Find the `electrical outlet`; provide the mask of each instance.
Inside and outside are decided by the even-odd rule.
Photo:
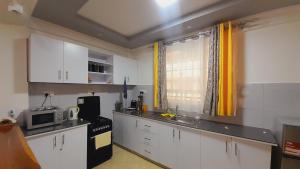
[[[16,112],[15,109],[11,109],[10,111],[9,109],[8,115],[12,118],[14,118],[16,116]]]

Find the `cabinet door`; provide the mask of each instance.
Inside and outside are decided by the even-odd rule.
[[[232,150],[232,159],[234,167],[232,168],[237,169],[270,169],[271,161],[271,146],[244,140],[233,139]]]
[[[114,113],[113,116],[113,142],[119,144],[119,145],[123,145],[123,133],[122,120],[121,115],[117,114],[119,113]]]
[[[32,82],[44,82],[59,83],[63,82],[63,41],[57,40],[40,35],[34,34],[32,34],[30,38],[29,62],[29,81]]]
[[[225,169],[231,169],[232,164],[231,159],[231,140],[229,137],[208,133],[201,132],[201,169],[216,169],[220,168]]]
[[[61,137],[60,149],[62,159],[60,161],[61,165],[60,169],[86,169],[87,163],[87,127],[80,127],[78,128],[72,129],[64,132],[58,135]]]
[[[126,70],[127,72],[127,65],[126,67],[127,63],[126,65],[127,61],[126,58],[116,55],[114,55],[113,60],[113,84],[118,84],[120,85],[124,83],[124,79],[127,75]]]
[[[139,137],[139,133],[137,129],[138,121],[138,119],[134,117],[128,116],[123,116],[124,120],[123,122],[124,126],[123,127],[123,140],[124,146],[134,151],[138,152]]]
[[[127,80],[129,85],[137,85],[138,81],[137,83],[138,80],[137,79],[137,61],[133,59],[129,58],[127,58]]]
[[[73,44],[72,43],[64,42],[64,82],[67,83],[88,83],[88,48]]]
[[[201,165],[200,159],[201,161],[200,155],[201,155],[200,133],[193,133],[195,132],[179,129],[178,130],[178,137],[177,156],[177,169],[200,169],[201,167],[200,163]]]
[[[137,83],[137,61],[133,59],[125,57],[115,55],[113,59],[113,81],[114,84],[122,84],[124,83],[124,79],[126,79],[127,84],[132,85],[136,85]]]
[[[56,135],[46,135],[48,136],[44,136],[33,138],[28,140],[28,143],[38,161],[42,169],[59,169],[58,161],[59,157],[57,154],[58,154],[59,149],[58,145],[59,143],[58,136]]]
[[[170,126],[165,125],[161,125],[159,128],[159,150],[160,158],[159,162],[164,165],[170,168],[176,168],[176,150],[177,146],[176,145],[177,141],[176,140],[177,136],[176,132],[177,133],[176,129]]]

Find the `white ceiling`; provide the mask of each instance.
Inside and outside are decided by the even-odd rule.
[[[27,23],[28,22],[33,10],[33,9],[37,2],[37,0],[21,0],[15,1],[19,3],[23,6],[24,13],[21,15],[10,12],[8,12],[8,5],[14,0],[0,0],[0,21],[1,23],[12,24],[22,25]]]
[[[180,0],[175,4],[171,6],[164,8],[159,7],[154,0],[88,0],[82,7],[78,12],[78,14],[86,18],[99,24],[112,30],[128,37],[145,31],[168,22],[186,15],[213,4],[214,4],[223,0]]]

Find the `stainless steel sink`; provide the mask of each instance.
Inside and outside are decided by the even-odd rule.
[[[170,118],[170,120],[175,121],[181,123],[189,124],[193,124],[197,121],[193,118],[184,116],[177,116]]]

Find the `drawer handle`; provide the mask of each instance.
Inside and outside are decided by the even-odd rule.
[[[151,128],[150,127],[152,126],[146,125],[143,126]]]
[[[173,127],[173,140],[175,136],[175,131]]]
[[[225,145],[226,143],[225,147],[226,145],[226,154],[228,151],[228,144],[227,139]]]
[[[53,150],[56,146],[56,135],[53,139]]]
[[[237,144],[236,142],[235,144],[235,156],[239,155],[238,154],[237,149],[238,149]]]
[[[146,140],[151,141],[151,139],[147,138],[143,138]]]
[[[152,153],[146,150],[144,150],[146,153],[150,154]]]

